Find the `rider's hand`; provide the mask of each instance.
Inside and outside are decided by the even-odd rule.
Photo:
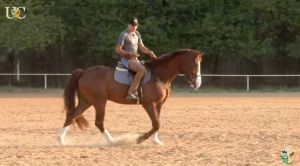
[[[150,55],[152,58],[156,58],[156,56],[153,52],[152,50],[150,54]]]
[[[133,57],[139,57],[139,54],[135,53],[136,52],[132,52],[129,54]]]

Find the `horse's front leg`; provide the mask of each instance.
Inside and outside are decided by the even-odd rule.
[[[146,110],[151,120],[152,124],[152,129],[148,132],[142,135],[137,139],[137,143],[141,143],[148,139],[151,136],[159,130],[160,124],[158,116],[158,112],[156,108],[156,104],[154,103],[149,103],[151,104],[147,104],[143,105],[143,106]]]
[[[156,144],[160,145],[164,145],[162,141],[159,139],[158,135],[158,131],[156,131],[153,135],[153,140],[152,141]],[[157,104],[156,109],[157,110],[158,120],[160,120],[161,110],[163,103],[159,103],[161,104]]]

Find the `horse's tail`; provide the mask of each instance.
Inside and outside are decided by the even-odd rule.
[[[64,107],[66,111],[66,114],[72,114],[75,109],[75,97],[76,93],[78,90],[78,81],[81,76],[83,72],[83,70],[81,69],[77,69],[72,73],[71,77],[64,90],[64,96],[63,94],[64,100]],[[76,118],[76,121],[79,125],[81,121],[85,121],[84,117],[79,116],[81,117]],[[81,126],[80,124],[79,126]]]

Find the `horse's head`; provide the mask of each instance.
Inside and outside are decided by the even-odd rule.
[[[145,66],[151,68],[156,74],[161,76],[161,80],[165,80],[163,79],[166,78],[169,73],[175,74],[171,76],[170,75],[171,80],[180,72],[184,73],[186,78],[190,84],[190,86],[196,90],[200,87],[201,83],[200,63],[202,59],[201,57],[203,54],[191,49],[181,49],[171,53],[165,54],[155,59],[153,59],[149,61],[145,61]]]
[[[200,64],[202,60],[202,58],[201,58],[203,54],[193,50],[188,50],[186,51],[182,51],[177,53],[179,54],[183,54],[180,56],[181,58],[182,65],[179,70],[184,74],[191,87],[195,89],[196,90],[200,87],[201,83],[201,71]]]

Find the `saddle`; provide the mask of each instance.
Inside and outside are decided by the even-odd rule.
[[[127,68],[119,61],[118,60],[117,69],[124,71],[128,71],[129,75],[130,74],[129,78],[130,76],[130,81],[132,81],[133,80],[135,75],[136,75],[136,72],[131,70]]]
[[[134,78],[136,74],[137,73],[127,68],[119,61],[118,62],[118,63],[116,67],[115,66],[114,79],[115,81],[122,84],[131,85],[131,83]],[[141,100],[142,97],[142,94],[141,87],[151,79],[151,70],[148,68],[146,68],[147,71],[141,81],[138,87],[138,94]]]

